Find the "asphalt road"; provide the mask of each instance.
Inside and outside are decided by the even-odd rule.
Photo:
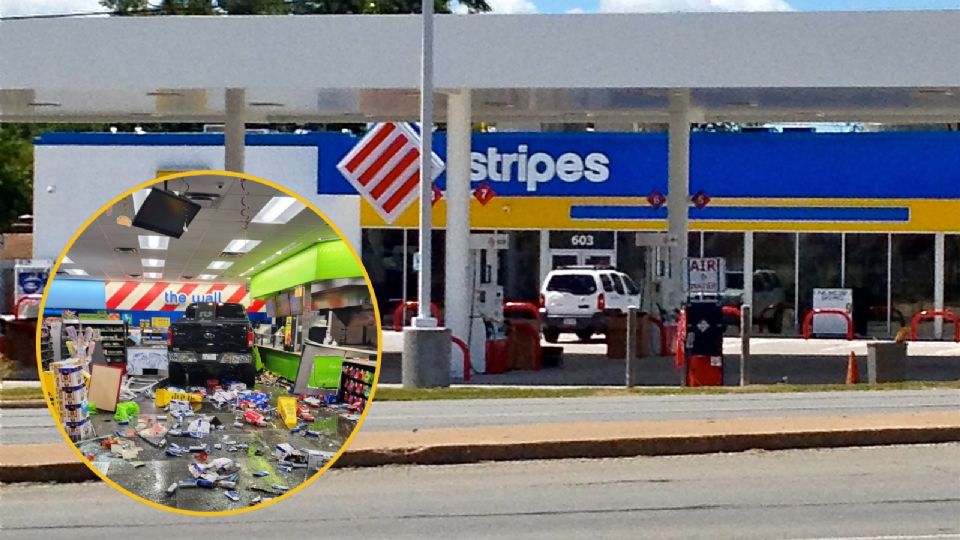
[[[428,467],[390,467],[374,469],[333,470],[290,500],[242,516],[195,519],[155,510],[129,499],[100,483],[61,485],[3,485],[0,538],[94,540],[109,538],[168,540],[172,538],[307,538],[312,537],[421,539],[426,538],[490,539],[618,538],[705,539],[855,539],[859,540],[960,539],[960,445],[947,445],[815,450],[600,460],[564,460]]]
[[[872,414],[948,410],[960,411],[960,389],[933,389],[918,391],[873,391],[806,393],[770,393],[727,395],[648,396],[577,398],[424,401],[414,402],[374,402],[362,427],[365,431],[400,431],[416,429],[588,421],[610,421],[694,419]],[[16,444],[62,441],[46,409],[0,409],[0,444]]]

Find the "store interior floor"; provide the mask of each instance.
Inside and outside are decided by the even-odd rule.
[[[93,456],[92,463],[119,485],[148,500],[175,508],[209,512],[241,508],[282,494],[284,490],[273,486],[297,487],[317,471],[306,468],[295,468],[283,473],[275,455],[277,444],[288,443],[297,450],[305,449],[336,453],[356,426],[356,416],[337,406],[310,409],[315,418],[297,433],[291,433],[276,415],[267,418],[267,426],[255,426],[247,423],[235,428],[235,413],[229,404],[218,410],[207,397],[202,402],[194,405],[194,415],[183,419],[181,429],[186,431],[190,421],[205,416],[213,416],[223,426],[223,430],[213,429],[201,438],[167,436],[164,447],[153,446],[133,431],[138,424],[119,425],[112,413],[104,411],[91,416],[98,438],[76,444],[84,455]],[[185,451],[177,458],[165,454],[171,443],[184,448],[197,445],[207,445],[207,464],[218,458],[228,458],[234,461],[238,471],[235,487],[179,487],[172,495],[167,492],[170,485],[195,479],[188,468],[197,461],[198,453]],[[156,407],[154,399],[145,394],[138,399],[140,427],[148,427],[157,422],[171,429],[176,423],[172,415]],[[126,445],[131,444],[141,449],[134,459],[119,457],[103,446],[101,437],[112,436]],[[278,385],[261,383],[256,388],[271,395],[270,404],[275,408],[277,395],[287,395],[286,389]],[[227,497],[227,491],[234,491],[240,499],[235,501]],[[306,436],[308,429],[318,436]],[[254,476],[261,471],[267,473],[262,476]]]

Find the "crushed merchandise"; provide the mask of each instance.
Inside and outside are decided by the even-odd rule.
[[[152,494],[146,498],[171,506],[202,510],[218,510],[262,504],[291,490],[328,464],[338,454],[332,449],[338,449],[354,429],[358,415],[356,409],[325,396],[292,395],[288,384],[268,375],[259,378],[254,389],[235,383],[222,383],[208,387],[166,388],[141,380],[135,385],[125,384],[137,390],[122,397],[134,399],[118,402],[116,411],[91,414],[85,409],[90,427],[79,434],[78,448],[90,461],[120,485],[143,483],[144,472],[149,471]],[[95,428],[107,434],[97,438]]]

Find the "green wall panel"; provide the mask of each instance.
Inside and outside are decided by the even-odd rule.
[[[355,277],[363,277],[363,272],[357,260],[353,256],[346,242],[339,240],[317,244],[316,249],[317,258],[316,267],[316,280]]]
[[[300,362],[300,355],[267,348],[258,348],[259,353],[264,366],[268,370],[290,381],[295,381],[298,374]]]
[[[316,259],[315,248],[311,247],[259,272],[252,277],[250,283],[250,297],[259,298],[287,289],[313,281],[316,270]]]
[[[255,274],[250,280],[250,296],[254,298],[262,298],[286,289],[320,280],[351,277],[362,277],[363,273],[360,264],[353,256],[347,244],[341,240],[317,243],[316,244]]]
[[[330,356],[318,355],[314,357],[313,367],[308,384],[310,388],[338,389],[341,377],[343,358],[343,354]]]

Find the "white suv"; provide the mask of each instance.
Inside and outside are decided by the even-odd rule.
[[[587,340],[595,333],[606,333],[607,317],[611,314],[626,312],[629,306],[640,306],[641,291],[629,276],[612,268],[604,267],[585,266],[581,267],[562,267],[552,271],[547,275],[541,288],[540,303],[543,336],[546,341],[554,343],[562,332],[573,332],[582,340]]]

